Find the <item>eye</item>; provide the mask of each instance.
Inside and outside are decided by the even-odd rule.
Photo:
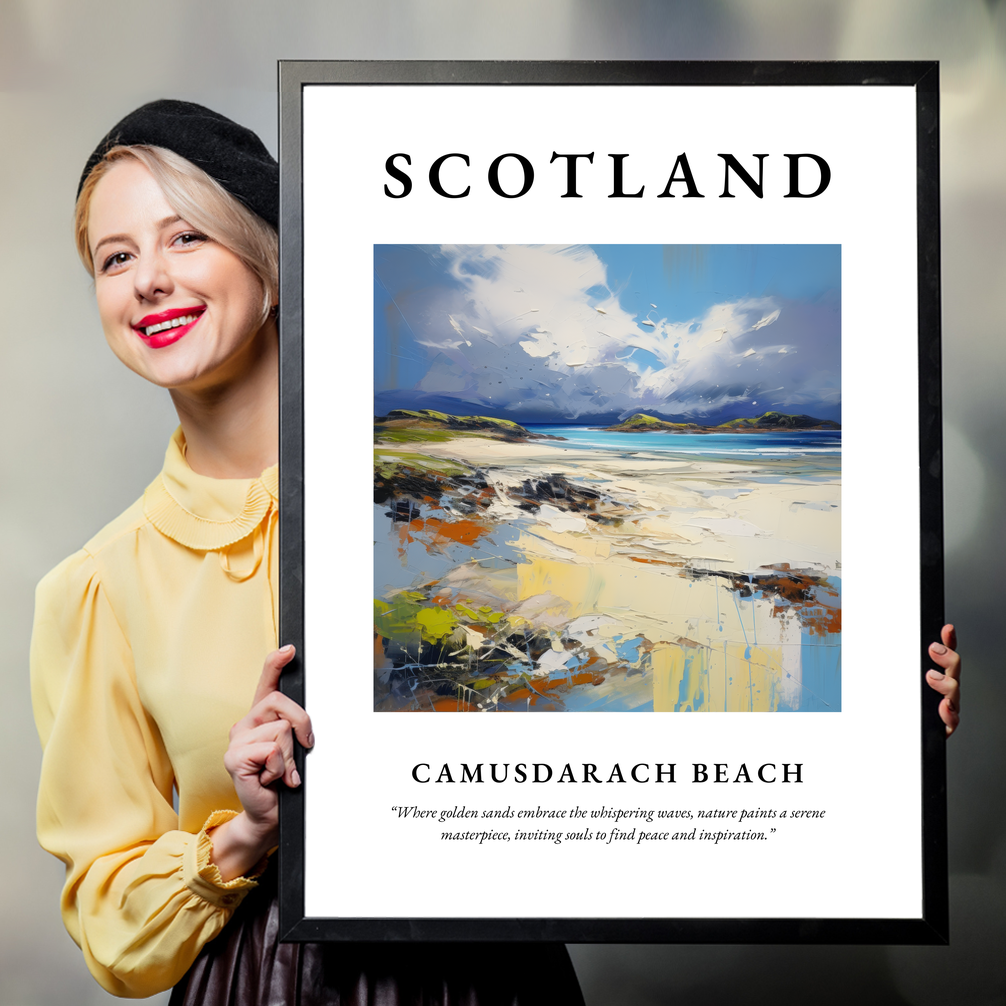
[[[128,263],[131,257],[130,253],[124,251],[120,251],[109,256],[103,261],[100,272],[104,273],[115,272],[121,267]]]
[[[174,237],[172,244],[176,247],[189,248],[204,243],[208,240],[207,236],[197,231],[186,231]]]

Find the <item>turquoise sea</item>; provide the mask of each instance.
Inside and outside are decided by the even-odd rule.
[[[790,459],[796,460],[816,455],[841,456],[841,431],[798,430],[763,433],[720,433],[698,434],[654,432],[639,433],[611,432],[586,426],[529,424],[525,427],[533,433],[565,438],[564,447],[608,450],[622,455],[643,452],[742,460]]]

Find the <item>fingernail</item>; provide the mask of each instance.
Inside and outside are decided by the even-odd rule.
[[[944,654],[948,652],[946,647],[940,643],[933,643],[930,647],[931,651],[938,654]]]
[[[281,648],[279,652],[285,655],[292,652],[294,648],[292,644],[287,644]]]
[[[315,743],[315,737],[313,733],[314,732],[310,732],[307,737],[306,742],[306,747],[313,747]]]
[[[951,712],[956,712],[956,708],[954,704],[951,700],[947,699],[947,709]]]
[[[944,674],[934,669],[930,669],[927,674],[932,678],[936,680],[942,680],[945,676]]]
[[[294,769],[291,776],[292,783],[294,787],[299,787],[301,784],[301,779],[298,771]]]

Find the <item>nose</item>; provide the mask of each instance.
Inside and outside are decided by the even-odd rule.
[[[154,302],[173,293],[173,284],[167,258],[159,249],[151,249],[145,254],[140,255],[133,273],[135,295],[138,301]]]

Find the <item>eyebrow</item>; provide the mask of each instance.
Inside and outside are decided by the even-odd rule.
[[[94,247],[92,251],[92,257],[96,257],[98,250],[105,244],[119,242],[132,242],[132,238],[126,234],[113,234],[102,238]],[[160,230],[170,226],[175,223],[180,222],[183,218],[179,215],[175,214],[158,221],[155,225],[156,229]]]

